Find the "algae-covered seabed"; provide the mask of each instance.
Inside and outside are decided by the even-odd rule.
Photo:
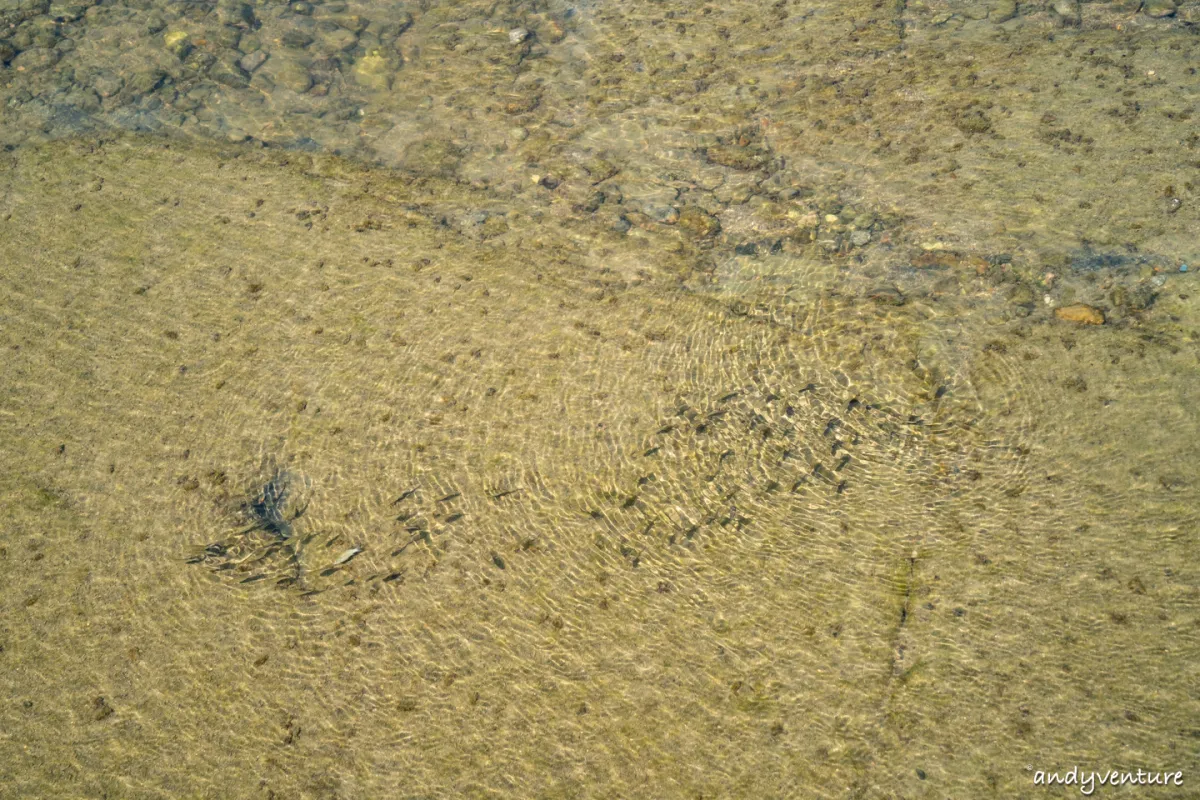
[[[1185,28],[1147,28],[1121,58],[1160,58],[1140,100],[1162,117],[1081,141],[1057,119],[1096,119],[1080,97],[1009,96],[1030,122],[955,102],[921,126],[871,93],[845,93],[857,73],[883,80],[893,27],[849,25],[867,4],[852,4],[813,47],[860,43],[845,79],[793,85],[773,99],[747,99],[745,75],[709,76],[735,99],[672,120],[626,109],[580,134],[554,120],[554,84],[529,108],[521,145],[494,150],[428,139],[393,172],[332,157],[122,135],[25,145],[1,156],[0,565],[0,797],[1044,797],[1078,792],[1034,786],[1032,768],[1198,770],[1198,454],[1197,292],[1178,265],[1195,251],[1185,60],[1170,45],[1195,46]],[[287,487],[288,542],[253,527],[247,506],[278,474]],[[902,148],[855,149],[868,119],[837,119],[853,99],[914,139]],[[1024,30],[1025,69],[1046,74],[1065,58],[1041,32]],[[1051,308],[1079,299],[1104,308],[1104,326],[1055,319]],[[762,105],[787,119],[832,120],[841,137],[771,127]],[[729,70],[788,71],[747,52],[724,54]],[[1117,37],[1110,27],[1058,28],[1057,37]],[[1140,789],[1147,796],[1187,796],[1185,789]],[[657,132],[639,145],[629,125]],[[681,149],[658,147],[676,129]]]

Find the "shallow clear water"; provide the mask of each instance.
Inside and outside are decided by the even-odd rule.
[[[1195,101],[1200,3],[778,3],[50,4],[0,0],[0,320],[0,797],[1074,797],[1082,787],[1038,785],[1038,772],[1182,771],[1182,786],[1136,788],[1139,796],[1186,797],[1199,774],[1199,410]]]

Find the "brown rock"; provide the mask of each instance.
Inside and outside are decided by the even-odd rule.
[[[1075,304],[1055,309],[1055,316],[1060,319],[1071,322],[1092,325],[1103,325],[1106,320],[1104,313],[1100,309],[1084,304]]]
[[[521,95],[507,97],[504,108],[505,112],[511,115],[526,113],[530,112],[538,106],[540,101],[540,97],[536,95]]]
[[[958,267],[962,262],[962,257],[959,253],[951,251],[925,251],[914,257],[911,262],[915,268],[926,269],[944,269]]]
[[[905,304],[906,298],[900,290],[894,287],[886,286],[874,288],[866,294],[868,298],[878,303],[885,305],[901,306]]]
[[[762,169],[771,161],[771,153],[764,148],[756,146],[741,146],[722,144],[707,148],[705,152],[708,162],[740,170],[750,171]]]
[[[111,707],[103,696],[98,696],[93,699],[89,711],[91,718],[95,721],[100,721],[105,719],[114,713],[114,709]]]
[[[697,207],[687,206],[680,210],[677,225],[696,238],[705,238],[715,235],[721,228],[719,220]]]

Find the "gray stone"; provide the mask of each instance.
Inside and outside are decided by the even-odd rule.
[[[54,66],[58,62],[60,55],[56,50],[49,48],[33,48],[19,53],[11,62],[12,68],[23,71],[39,72]]]
[[[50,0],[39,0],[25,1],[8,0],[0,4],[0,30],[11,28],[23,21],[49,12]]]
[[[900,290],[894,287],[886,286],[882,286],[871,290],[867,293],[867,297],[883,305],[890,305],[897,306],[904,305],[906,298]]]
[[[124,88],[125,82],[121,77],[110,71],[105,70],[99,73],[93,78],[92,85],[93,89],[103,98],[111,97],[117,94]]]
[[[661,205],[649,204],[643,206],[642,210],[647,216],[656,222],[667,224],[675,224],[679,218],[679,213],[677,209],[668,205]]]
[[[101,106],[101,102],[97,93],[90,89],[78,88],[69,92],[66,97],[66,101],[69,105],[74,106],[88,113],[94,113],[100,110]]]
[[[459,170],[464,153],[463,149],[448,139],[433,137],[414,141],[404,149],[402,163],[404,167],[420,174],[442,177],[451,177]]]
[[[1066,25],[1076,25],[1080,24],[1081,18],[1081,9],[1078,0],[1054,0],[1052,7],[1053,11],[1059,18],[1062,23]]]
[[[1173,16],[1177,10],[1177,6],[1174,0],[1147,0],[1143,5],[1143,13],[1151,17],[1159,18]]]
[[[135,73],[128,82],[128,86],[134,96],[139,96],[147,94],[158,88],[166,80],[166,74],[159,70],[155,69],[151,69]]]
[[[247,73],[252,73],[267,60],[267,54],[261,50],[257,50],[242,57],[238,62],[238,66]]]
[[[308,70],[299,63],[290,61],[281,64],[274,74],[274,78],[276,82],[295,92],[300,93],[308,91],[312,85],[312,79]]]
[[[988,18],[990,22],[997,23],[1001,23],[1006,22],[1016,17],[1018,8],[1016,0],[998,0],[992,6]]]
[[[358,36],[354,33],[345,29],[339,28],[321,36],[321,49],[325,52],[334,53],[352,50],[358,44]]]
[[[235,59],[236,53],[229,52],[219,57],[217,61],[209,70],[208,74],[210,78],[224,85],[234,88],[246,88],[249,84],[247,72],[243,70]]]
[[[216,12],[217,18],[221,24],[231,26],[252,27],[256,21],[253,11],[249,5],[245,3],[237,2],[219,5]]]
[[[60,36],[53,30],[40,32],[33,37],[33,46],[39,48],[53,48],[58,44]]]
[[[77,20],[85,14],[89,4],[71,3],[63,3],[61,4],[52,4],[48,14],[55,19],[61,19],[65,22],[72,22]]]
[[[642,212],[651,217],[665,213],[665,209],[674,207],[679,194],[678,189],[649,180],[634,180],[622,182],[619,188],[624,203],[633,210]]]
[[[293,29],[286,32],[281,38],[282,44],[286,47],[296,49],[303,49],[313,42],[313,37],[301,30]]]

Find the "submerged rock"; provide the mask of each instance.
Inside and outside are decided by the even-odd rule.
[[[1173,16],[1177,10],[1177,6],[1174,0],[1147,0],[1143,5],[1143,12],[1148,16],[1158,18]]]
[[[1055,316],[1062,320],[1081,324],[1094,325],[1103,325],[1106,321],[1105,314],[1099,309],[1083,303],[1060,307],[1055,309]]]

